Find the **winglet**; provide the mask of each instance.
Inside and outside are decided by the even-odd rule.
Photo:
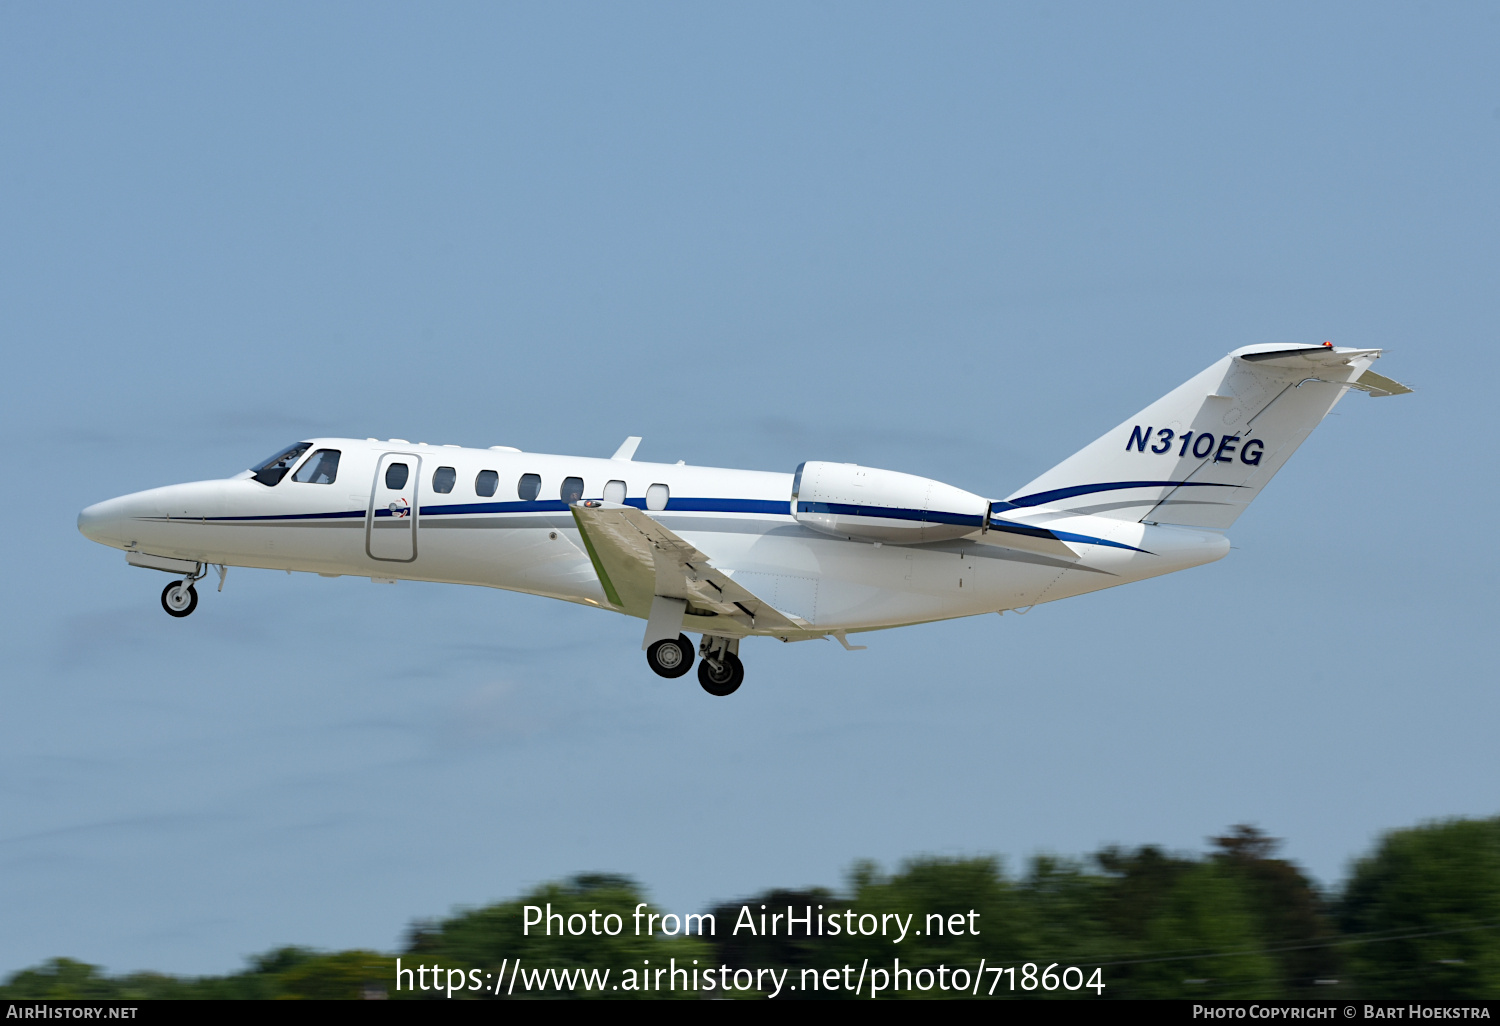
[[[631,461],[642,439],[642,436],[629,436],[621,444],[611,458],[615,460]]]

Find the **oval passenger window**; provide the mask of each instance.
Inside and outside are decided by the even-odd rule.
[[[395,490],[400,490],[404,488],[409,476],[409,466],[404,463],[393,463],[388,466],[385,476],[385,484],[388,489]]]
[[[584,488],[583,480],[578,477],[568,477],[563,481],[560,491],[560,497],[563,501],[571,503],[582,499]]]
[[[603,497],[606,502],[617,504],[623,504],[626,496],[626,482],[618,480],[611,480],[604,486]]]
[[[518,482],[517,491],[519,498],[523,501],[535,501],[540,493],[541,483],[541,477],[536,474],[524,474]]]
[[[670,498],[669,486],[661,483],[656,483],[649,486],[646,496],[646,506],[648,510],[656,511],[665,510]]]
[[[456,473],[455,468],[447,466],[441,466],[434,472],[432,484],[435,492],[443,494],[451,493],[456,480]]]
[[[475,490],[477,495],[483,497],[493,497],[498,485],[498,472],[491,470],[481,470],[475,479]]]

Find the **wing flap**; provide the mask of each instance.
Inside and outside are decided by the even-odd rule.
[[[716,615],[731,618],[743,629],[804,632],[810,625],[798,624],[712,566],[706,555],[635,507],[588,500],[572,504],[570,508],[608,600],[627,614],[648,619],[653,599],[658,596],[686,600],[688,616]]]

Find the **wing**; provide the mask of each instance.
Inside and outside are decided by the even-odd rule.
[[[738,625],[734,633],[761,632],[806,634],[811,625],[796,622],[752,594],[710,563],[706,555],[635,507],[590,500],[571,504],[571,510],[608,601],[623,612],[649,620],[654,597],[659,596],[687,601],[686,616],[724,616]]]

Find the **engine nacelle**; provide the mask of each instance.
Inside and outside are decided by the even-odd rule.
[[[990,500],[928,478],[851,464],[810,461],[798,466],[792,488],[792,511],[796,521],[826,534],[855,539],[909,544],[953,539],[981,531],[989,514]]]

